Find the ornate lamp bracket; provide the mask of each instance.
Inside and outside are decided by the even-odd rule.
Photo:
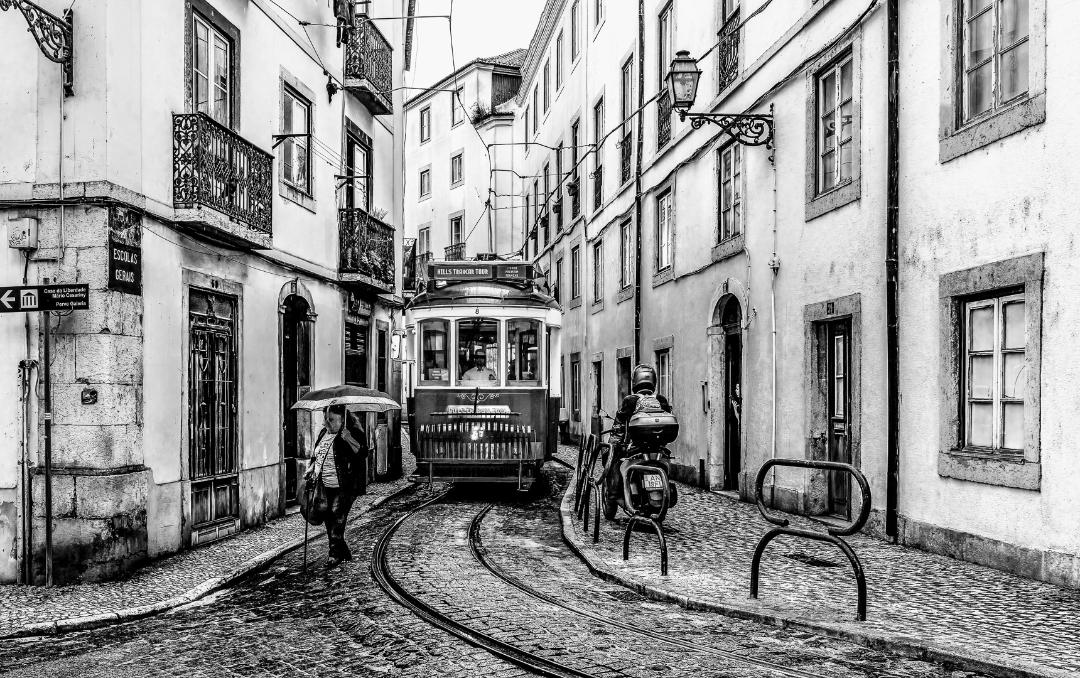
[[[680,120],[690,119],[692,129],[698,129],[707,123],[714,124],[722,128],[724,132],[744,145],[753,146],[763,145],[768,149],[773,149],[773,116],[771,106],[769,114],[734,114],[712,113],[695,113],[679,110]]]
[[[67,95],[73,94],[73,19],[71,10],[65,10],[63,20],[48,12],[29,0],[0,0],[0,10],[6,11],[13,6],[20,10],[28,23],[28,31],[32,33],[39,47],[46,58],[61,65],[64,89]]]

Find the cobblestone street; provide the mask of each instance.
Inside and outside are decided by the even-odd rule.
[[[410,514],[388,543],[389,570],[409,592],[460,623],[589,675],[653,676],[658,675],[747,676],[776,675],[932,677],[975,676],[801,631],[774,627],[650,601],[630,590],[596,579],[562,542],[558,506],[570,474],[564,467],[549,465],[548,493],[539,499],[517,498],[503,491],[492,498],[489,491],[455,489],[444,499]],[[300,572],[301,553],[295,550],[254,575],[212,595],[162,615],[91,631],[0,641],[0,665],[5,675],[19,676],[278,675],[524,676],[523,670],[434,627],[392,601],[373,581],[370,562],[373,544],[396,519],[440,495],[444,488],[419,486],[352,522],[347,535],[357,560],[324,572],[325,543],[315,542],[307,575]],[[661,633],[660,640],[614,626],[612,622]]]

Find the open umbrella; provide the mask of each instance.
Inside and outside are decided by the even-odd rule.
[[[378,390],[349,385],[339,385],[307,392],[303,398],[292,405],[291,409],[316,410],[335,405],[345,405],[349,411],[370,412],[385,412],[391,410],[400,410],[401,406],[388,394]]]

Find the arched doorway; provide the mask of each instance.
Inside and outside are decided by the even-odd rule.
[[[285,479],[285,504],[295,503],[298,477],[297,459],[304,446],[304,427],[300,425],[300,415],[289,408],[311,388],[311,330],[314,318],[310,304],[304,297],[293,294],[285,298],[280,307],[282,328],[281,335],[281,375],[282,379],[281,398],[283,436],[282,443]]]
[[[722,490],[739,491],[739,475],[742,469],[741,446],[742,391],[741,386],[742,362],[742,315],[739,301],[734,297],[730,297],[724,305],[721,314],[721,324],[724,340],[724,415],[725,419],[724,434],[724,469]]]

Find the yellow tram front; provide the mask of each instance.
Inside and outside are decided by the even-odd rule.
[[[537,290],[532,280],[532,266],[518,262],[436,262],[428,265],[428,287],[406,306],[406,364],[410,366],[408,416],[418,475],[431,480],[517,483],[520,490],[529,487],[538,476],[541,465],[555,451],[560,393],[560,307],[552,297]]]

